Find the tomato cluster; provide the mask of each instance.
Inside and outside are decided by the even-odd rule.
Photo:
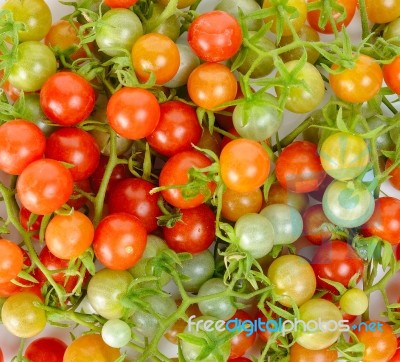
[[[252,359],[300,362],[348,360],[398,361],[399,304],[399,292],[387,289],[400,267],[400,129],[398,99],[400,92],[400,0],[222,0],[218,1],[170,0],[76,0],[63,19],[55,23],[46,0],[0,0],[0,38],[0,196],[5,215],[0,224],[0,234],[15,233],[0,238],[0,319],[7,333],[22,340],[19,350],[0,342],[0,362],[9,357],[36,362],[117,361],[171,361],[159,343],[164,337],[175,346],[178,361],[248,361]],[[81,326],[83,333],[72,339],[39,335],[49,323],[62,327]],[[383,296],[385,321],[377,320],[370,307],[370,296],[376,291]]]

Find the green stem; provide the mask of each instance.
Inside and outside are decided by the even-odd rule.
[[[359,0],[358,2],[360,11],[361,19],[362,35],[362,39],[365,39],[369,34],[370,33],[369,28],[368,18],[366,8],[365,0]]]

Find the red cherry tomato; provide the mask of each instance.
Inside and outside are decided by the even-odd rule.
[[[17,277],[18,273],[22,270],[23,264],[23,254],[20,247],[15,243],[11,241],[4,239],[0,239],[0,256],[1,254],[0,263],[0,283],[6,283]]]
[[[105,0],[105,4],[112,8],[128,8],[136,4],[138,0]]]
[[[44,337],[33,340],[28,346],[24,354],[24,356],[32,362],[62,362],[65,351],[67,349],[67,345],[61,340],[57,338],[49,337]]]
[[[231,347],[230,358],[237,358],[242,356],[251,348],[255,341],[256,335],[254,332],[250,333],[244,330],[236,335],[231,339]],[[240,324],[246,321],[251,321],[252,319],[250,315],[246,312],[242,310],[238,310],[230,319],[238,319]]]
[[[400,94],[400,55],[397,55],[392,62],[388,64],[384,64],[382,69],[385,83],[394,93]]]

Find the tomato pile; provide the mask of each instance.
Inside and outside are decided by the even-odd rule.
[[[15,361],[219,361],[362,361],[400,361],[397,336],[400,330],[400,293],[390,288],[400,267],[400,120],[398,110],[400,87],[400,0],[222,0],[218,2],[203,0],[77,0],[64,3],[71,11],[56,23],[45,0],[4,0],[0,9],[0,141],[1,200],[5,215],[0,224],[0,303],[2,331],[21,339],[20,348],[12,351],[0,340],[0,361],[13,354]],[[247,327],[256,321],[269,325],[275,321],[342,324],[343,329],[247,330],[220,328],[222,321],[233,321]],[[47,324],[71,330],[72,338],[62,341],[45,333]],[[384,306],[379,315],[372,310],[371,297],[378,294]],[[350,37],[349,27],[359,30],[359,34]]]

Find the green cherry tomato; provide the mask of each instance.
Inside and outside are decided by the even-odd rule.
[[[364,313],[368,308],[369,300],[367,296],[364,291],[358,288],[353,288],[346,291],[341,297],[339,302],[341,310],[345,313],[352,315],[360,315]]]
[[[57,72],[57,64],[55,56],[49,47],[38,41],[27,41],[18,45],[17,50],[17,61],[12,65],[9,79],[10,83],[17,88],[26,92],[34,92],[40,89],[48,78]]]
[[[294,74],[293,75],[296,79],[304,82],[304,85],[295,85],[289,88],[285,105],[285,108],[294,113],[306,113],[314,110],[323,100],[325,93],[325,87],[323,79],[320,73],[316,67],[310,63],[306,62],[303,67]],[[284,64],[288,72],[291,72],[298,66],[299,60],[293,60]],[[279,97],[286,90],[281,87],[276,87],[276,91]],[[276,77],[281,77],[278,73]]]
[[[295,208],[285,204],[273,204],[266,207],[260,211],[260,214],[268,219],[271,223],[273,227],[275,235],[274,245],[288,244],[292,243],[298,239],[301,235],[303,230],[303,221],[300,213]]]
[[[19,292],[9,297],[5,302],[1,310],[1,318],[3,323],[7,330],[15,336],[21,338],[29,338],[37,335],[46,327],[47,320],[45,311],[34,305],[34,303],[42,303],[41,299],[35,294],[28,292]]]
[[[355,178],[363,172],[369,163],[370,160],[368,147],[365,141],[360,136],[342,132],[338,132],[329,136],[323,143],[320,150],[321,163],[326,173],[335,179],[344,181]]]
[[[19,42],[34,41],[39,41],[43,39],[51,27],[52,21],[52,15],[49,7],[44,0],[9,0],[3,5],[2,9],[10,10],[13,14],[14,21],[23,23],[25,28],[19,31]]]
[[[337,341],[341,333],[340,325],[342,318],[342,314],[338,308],[331,302],[324,299],[310,299],[303,304],[299,309],[300,315],[300,320],[306,322],[308,330],[302,331],[296,342],[303,347],[308,349],[315,350],[326,348],[330,346]],[[320,325],[316,326],[317,322]]]
[[[357,181],[352,181],[346,182],[337,180],[330,183],[324,193],[322,202],[323,206],[323,210],[325,214],[331,222],[340,227],[352,228],[360,226],[366,222],[372,215],[374,210],[374,199],[372,194],[365,185]]]
[[[89,302],[95,311],[104,318],[111,319],[117,319],[122,317],[126,311],[120,300],[127,291],[130,284],[133,280],[133,278],[130,273],[126,271],[102,269],[93,276],[89,282],[87,290],[87,294]]]
[[[160,24],[156,26],[159,20],[159,18],[164,9],[162,5],[158,4],[154,4],[151,16],[146,22],[145,25],[147,32],[153,32],[161,34],[166,36],[175,42],[179,38],[180,34],[180,24],[179,19],[176,15],[172,15]]]
[[[143,35],[143,29],[141,21],[135,13],[127,9],[118,8],[112,9],[106,12],[101,19],[96,32],[96,42],[101,51],[110,56],[114,56],[124,54],[120,49],[124,49],[130,52],[136,40]]]
[[[297,255],[284,255],[275,259],[268,268],[267,276],[270,280],[274,291],[279,298],[278,302],[284,306],[291,307],[293,303],[299,306],[309,300],[313,296],[316,289],[316,279],[315,274],[311,266],[307,260]]]
[[[232,116],[234,127],[241,137],[258,141],[265,141],[277,132],[283,120],[283,115],[278,106],[278,103],[276,97],[266,93],[261,97],[256,97],[250,100],[246,100],[236,106]]]
[[[226,320],[230,318],[234,315],[236,311],[236,307],[233,298],[229,297],[219,297],[211,299],[202,301],[201,300],[198,304],[200,310],[203,315],[211,316],[219,319]],[[228,287],[225,284],[222,279],[218,278],[213,278],[206,281],[200,288],[198,292],[198,296],[202,296],[215,294],[220,293],[226,291]]]
[[[261,258],[268,254],[272,249],[276,237],[273,225],[271,223],[266,217],[255,213],[247,213],[238,219],[235,224],[234,230],[239,241],[238,242],[241,249],[247,252],[256,259]]]
[[[101,332],[102,337],[104,342],[109,346],[115,348],[120,348],[128,344],[132,336],[131,329],[128,323],[122,320],[118,319],[109,319],[103,326]]]

